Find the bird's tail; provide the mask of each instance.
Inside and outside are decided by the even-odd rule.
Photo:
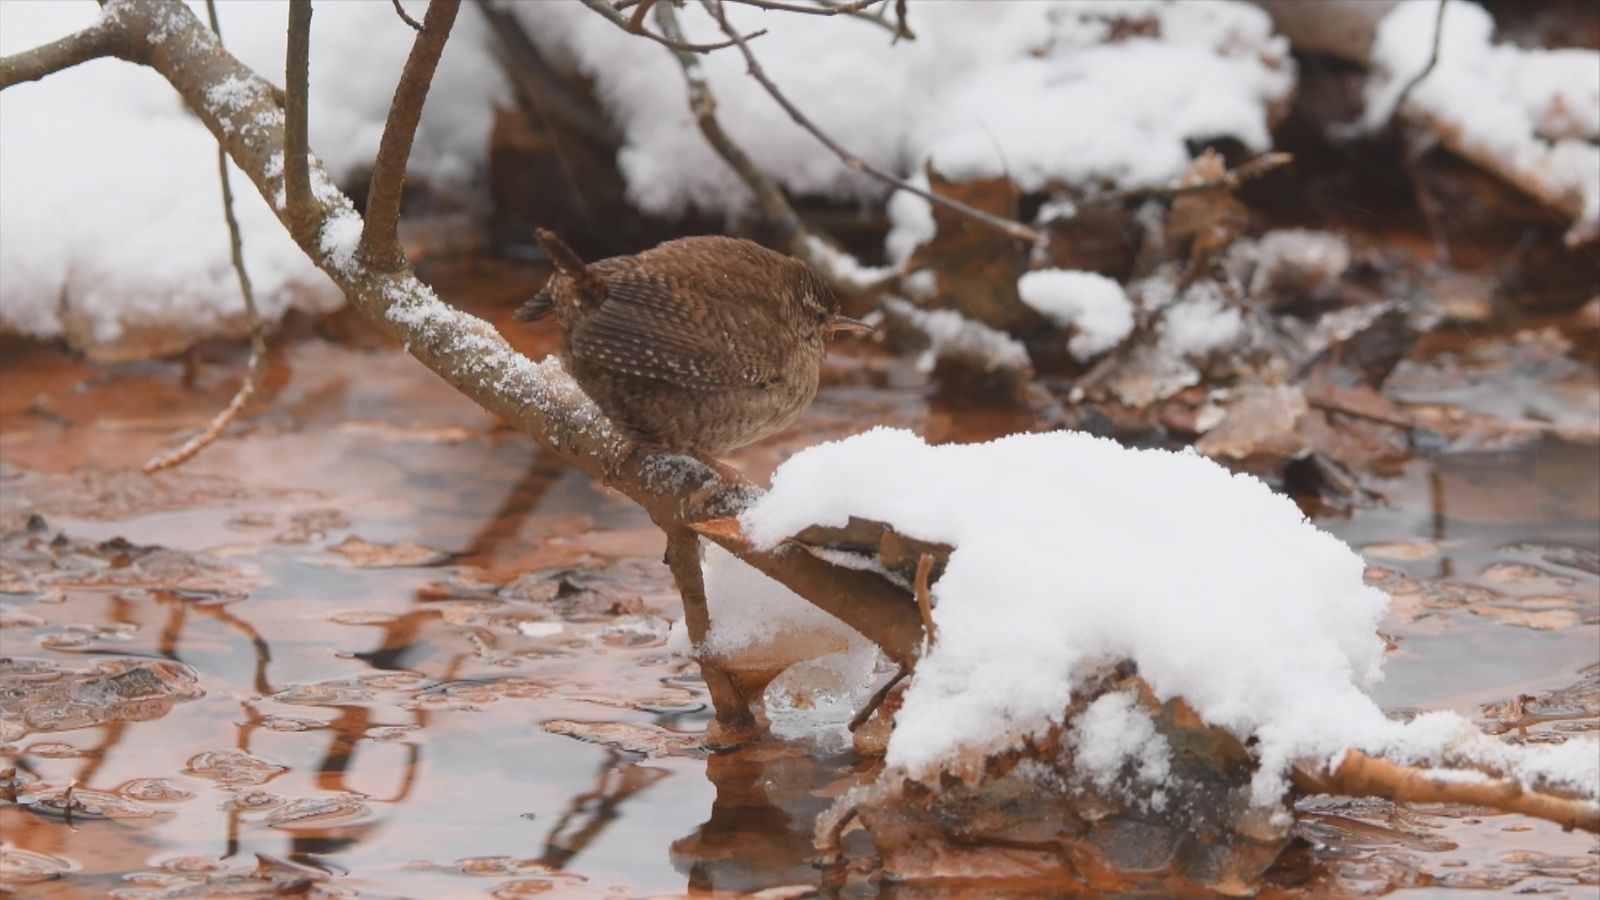
[[[535,236],[556,270],[550,282],[523,306],[516,314],[517,321],[533,321],[549,315],[556,308],[552,287],[555,276],[564,276],[575,282],[578,295],[583,298],[597,300],[603,297],[604,284],[573,250],[553,231],[543,228],[535,230]]]

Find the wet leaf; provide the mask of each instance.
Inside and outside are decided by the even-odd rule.
[[[563,735],[591,743],[600,744],[620,751],[655,756],[667,755],[676,756],[702,754],[704,749],[698,736],[675,733],[648,726],[616,722],[584,722],[558,719],[542,722],[541,726],[550,733]]]
[[[387,544],[370,542],[351,535],[340,543],[328,549],[343,557],[353,566],[361,568],[418,567],[436,565],[448,559],[448,554],[410,542]]]

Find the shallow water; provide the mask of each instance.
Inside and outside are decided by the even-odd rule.
[[[0,882],[30,896],[140,895],[273,888],[370,895],[669,894],[818,883],[810,858],[810,822],[849,776],[852,760],[819,744],[774,742],[710,757],[695,743],[710,717],[694,668],[664,649],[679,602],[659,558],[664,544],[643,513],[494,421],[411,360],[345,319],[277,339],[271,380],[242,427],[179,470],[149,478],[127,471],[205,420],[230,395],[243,360],[221,347],[187,379],[177,363],[92,370],[47,348],[13,342],[0,347],[0,521],[8,538],[0,636],[5,653],[54,665],[28,676],[85,702],[105,698],[100,661],[170,660],[172,685],[190,671],[203,696],[144,699],[139,716],[65,730],[7,731],[0,768],[14,767],[15,799],[0,803]],[[1366,485],[1382,498],[1318,522],[1367,553],[1374,580],[1400,597],[1384,630],[1396,644],[1377,698],[1390,708],[1454,708],[1532,738],[1598,727],[1591,683],[1600,678],[1600,452],[1594,442],[1544,437],[1496,451],[1423,456]],[[1508,815],[1332,801],[1304,811],[1309,847],[1288,856],[1271,879],[1277,892],[1322,894],[1452,886],[1594,895],[1600,860],[1595,838]],[[734,459],[760,480],[794,447],[883,422],[957,441],[1026,426],[1016,412],[968,407],[928,391],[910,365],[857,347],[835,356],[823,395],[794,433]],[[502,324],[537,272],[442,276],[441,293]],[[550,335],[506,329],[527,353],[547,353]]]

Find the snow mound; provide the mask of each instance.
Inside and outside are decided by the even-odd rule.
[[[1495,764],[1530,781],[1550,781],[1600,795],[1600,757],[1593,741],[1521,753],[1481,734],[1453,713],[1431,713],[1405,725],[1390,721],[1362,690],[1380,677],[1383,650],[1375,631],[1389,598],[1363,582],[1363,559],[1343,543],[1308,523],[1295,504],[1252,477],[1235,474],[1195,453],[1127,449],[1109,440],[1071,432],[1017,435],[984,444],[929,446],[910,431],[879,429],[799,452],[776,471],[771,489],[740,521],[749,538],[767,548],[812,524],[843,526],[851,515],[887,522],[903,534],[956,547],[932,592],[938,639],[916,668],[888,748],[887,763],[918,777],[966,754],[997,752],[1059,724],[1077,685],[1110,661],[1130,658],[1161,701],[1181,695],[1206,721],[1258,742],[1254,800],[1268,806],[1283,796],[1287,767],[1303,760],[1329,762],[1353,747],[1408,760],[1471,759]],[[1120,735],[1100,756],[1126,757],[1129,728],[1090,721],[1078,727]],[[1161,772],[1158,758],[1145,761],[1152,780]]]
[[[1266,13],[1248,4],[1223,0],[1164,2],[1160,0],[1060,0],[1048,2],[920,4],[910,13],[917,40],[892,43],[889,31],[855,19],[772,14],[730,3],[727,17],[740,30],[771,29],[750,46],[773,81],[826,133],[871,164],[905,174],[920,174],[927,163],[956,181],[1007,175],[1026,191],[1056,183],[1140,185],[1175,179],[1190,163],[1187,140],[1232,137],[1255,151],[1269,148],[1271,111],[1286,102],[1295,80],[1286,40],[1273,35]],[[619,160],[633,201],[645,211],[673,216],[690,208],[734,215],[749,207],[749,191],[706,144],[687,108],[683,76],[669,51],[645,43],[574,3],[527,3],[514,6],[546,53],[574,64],[594,81],[599,95],[626,138]],[[701,57],[724,130],[769,174],[792,193],[877,201],[884,187],[847,167],[790,119],[747,73],[743,57],[731,49]],[[691,41],[721,41],[725,36],[700,6],[689,3],[677,16]],[[895,222],[926,229],[925,201],[903,201],[890,208]],[[891,234],[891,247],[917,242]]]
[[[1576,232],[1591,233],[1600,226],[1600,97],[1600,51],[1573,49],[1547,50],[1492,43],[1494,24],[1490,13],[1475,3],[1451,0],[1444,11],[1437,63],[1405,99],[1407,112],[1443,123],[1443,133],[1456,150],[1505,174],[1510,180],[1541,196],[1569,198],[1577,206]],[[1405,86],[1425,68],[1432,52],[1437,6],[1427,3],[1401,3],[1380,22],[1372,51],[1373,75],[1367,87],[1367,126],[1377,128],[1389,120]]]

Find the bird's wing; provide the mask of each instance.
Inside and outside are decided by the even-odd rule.
[[[583,319],[568,337],[569,352],[582,358],[585,363],[636,376],[655,379],[688,388],[721,389],[763,386],[782,379],[782,370],[770,351],[771,330],[778,325],[751,299],[703,280],[676,285],[665,277],[629,268],[608,276],[606,302]]]

